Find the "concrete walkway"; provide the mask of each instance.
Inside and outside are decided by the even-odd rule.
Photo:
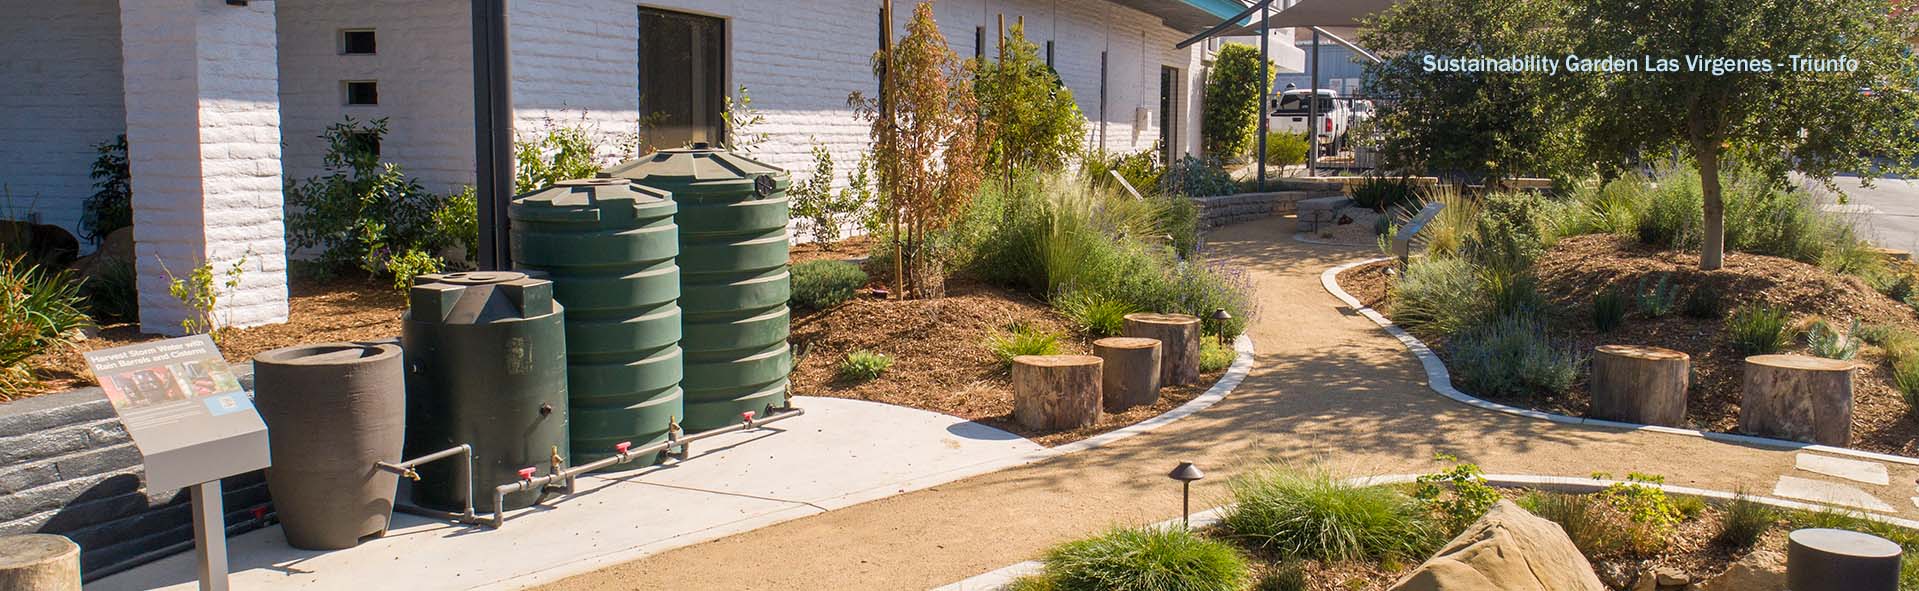
[[[757,430],[721,436],[694,444],[692,459],[673,465],[580,479],[582,493],[511,513],[499,531],[398,514],[390,534],[345,551],[320,552],[291,549],[277,525],[230,539],[234,589],[403,589],[412,590],[517,589],[629,561],[644,555],[844,507],[930,485],[1032,461],[1052,452],[1014,434],[941,414],[864,401],[802,397],[795,400],[808,414]],[[187,552],[88,584],[88,590],[196,589],[194,556]]]
[[[1291,240],[1291,219],[1279,218],[1220,229],[1208,236],[1213,252],[1252,274],[1262,312],[1250,331],[1260,350],[1254,372],[1229,398],[1214,407],[1153,432],[1101,447],[674,550],[551,584],[548,589],[928,589],[1035,557],[1050,545],[1118,524],[1151,523],[1175,517],[1180,507],[1177,486],[1162,475],[1179,460],[1195,460],[1210,473],[1194,490],[1207,507],[1224,500],[1225,477],[1265,461],[1319,459],[1355,476],[1431,471],[1434,453],[1451,453],[1493,472],[1585,477],[1598,470],[1619,476],[1634,471],[1663,475],[1673,485],[1766,494],[1788,477],[1857,486],[1907,518],[1913,516],[1914,467],[1888,464],[1886,486],[1797,469],[1798,452],[1740,446],[1685,436],[1554,423],[1471,408],[1440,396],[1425,387],[1421,367],[1400,343],[1326,293],[1318,281],[1322,269],[1372,254],[1359,249],[1301,244]]]

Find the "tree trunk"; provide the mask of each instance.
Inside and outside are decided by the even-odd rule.
[[[1849,446],[1854,405],[1853,362],[1797,355],[1761,355],[1746,358],[1744,362],[1743,388],[1740,409],[1740,430],[1751,434],[1837,446]]]
[[[1724,209],[1720,172],[1721,145],[1716,140],[1695,148],[1702,185],[1704,221],[1700,262],[1700,269],[1708,271],[1722,268],[1725,244]]]
[[[1654,347],[1614,345],[1596,347],[1592,360],[1591,389],[1592,404],[1591,417],[1673,427],[1683,426],[1687,407],[1687,390],[1689,378],[1689,356],[1682,352]]]
[[[44,591],[81,591],[80,549],[74,542],[62,536],[49,534],[25,534],[0,538],[0,589]]]
[[[1200,375],[1199,366],[1201,325],[1199,319],[1193,316],[1181,314],[1134,313],[1124,316],[1123,336],[1154,339],[1161,342],[1161,354],[1160,373],[1162,386],[1176,386],[1196,383]]]
[[[1119,412],[1132,407],[1155,404],[1159,400],[1161,349],[1160,341],[1145,338],[1111,337],[1094,341],[1095,354],[1103,360],[1102,387],[1103,406],[1107,412]]]
[[[1012,378],[1014,389],[1014,419],[1023,426],[1039,430],[1069,430],[1093,425],[1099,420],[1102,402],[1102,374],[1104,363],[1100,357],[1080,355],[1053,355],[1049,356],[1018,356],[1013,361]]]

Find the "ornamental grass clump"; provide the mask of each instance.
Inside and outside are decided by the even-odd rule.
[[[1022,324],[1016,324],[1007,331],[989,337],[987,346],[1001,362],[1003,366],[1010,367],[1016,357],[1031,355],[1056,355],[1061,353],[1061,335]]]
[[[1050,550],[1043,559],[1045,570],[1035,581],[1023,582],[1023,589],[1041,589],[1053,591],[1242,591],[1252,582],[1252,573],[1245,558],[1232,545],[1204,538],[1185,528],[1118,528],[1088,539],[1065,543]]]
[[[1757,502],[1742,492],[1724,505],[1719,525],[1713,539],[1714,543],[1726,548],[1741,550],[1752,547],[1769,531],[1773,528],[1782,516],[1780,511],[1770,506]]]
[[[66,341],[71,331],[90,325],[91,321],[83,310],[80,282],[70,270],[51,272],[17,258],[0,261],[0,401],[7,400],[40,383],[26,360]]]
[[[1391,286],[1392,314],[1395,322],[1414,329],[1422,329],[1443,335],[1449,335],[1478,323],[1489,314],[1490,300],[1471,263],[1462,258],[1429,256],[1410,260],[1404,275]]]
[[[1131,303],[1101,295],[1084,292],[1075,292],[1061,298],[1055,306],[1076,324],[1088,335],[1095,338],[1101,338],[1119,335],[1123,329],[1125,316],[1140,310]]]
[[[1611,332],[1624,324],[1627,313],[1628,296],[1621,290],[1617,288],[1612,288],[1603,291],[1594,298],[1593,309],[1593,320],[1596,330],[1603,332]]]
[[[1754,303],[1739,307],[1727,321],[1726,328],[1732,346],[1743,355],[1755,355],[1775,353],[1783,349],[1790,341],[1788,328],[1790,313],[1785,309],[1761,303]]]
[[[1257,550],[1272,553],[1279,557],[1329,561],[1391,559],[1423,559],[1443,541],[1441,528],[1434,524],[1425,505],[1395,488],[1365,486],[1343,482],[1321,468],[1274,465],[1244,473],[1228,482],[1235,502],[1219,522],[1227,536]]]

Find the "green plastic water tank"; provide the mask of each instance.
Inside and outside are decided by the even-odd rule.
[[[788,345],[790,281],[787,264],[789,254],[787,172],[740,155],[696,144],[692,149],[663,150],[604,172],[603,176],[628,179],[670,193],[679,206],[678,215],[683,326],[685,417],[683,428],[699,431],[737,423],[743,411],[765,414],[769,407],[783,406],[793,359]]]
[[[516,272],[472,272],[420,276],[415,278],[403,324],[402,347],[407,375],[405,457],[416,457],[465,443],[473,446],[475,503],[486,510],[495,486],[518,481],[517,471],[531,466],[539,476],[552,473],[552,456],[566,458],[569,451],[566,358],[563,308],[553,300],[553,283]],[[457,479],[456,459],[419,466],[420,481],[413,484],[414,502],[443,510],[460,510],[466,498],[466,482]],[[506,508],[530,507],[538,491],[507,495]]]
[[[616,443],[631,442],[635,448],[666,440],[669,425],[685,415],[680,384],[682,379],[680,273],[674,259],[678,252],[677,207],[668,194],[620,179],[569,180],[516,198],[511,205],[511,255],[517,269],[535,271],[554,283],[555,298],[566,307],[566,339],[573,461],[575,466],[614,455]],[[611,469],[633,469],[653,464],[657,458],[643,458]]]

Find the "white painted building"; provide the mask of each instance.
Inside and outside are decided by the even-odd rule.
[[[0,184],[11,197],[5,217],[36,218],[73,229],[92,184],[87,175],[95,144],[129,134],[143,325],[150,331],[174,331],[185,310],[167,294],[162,264],[179,274],[206,261],[221,270],[245,258],[240,289],[223,297],[217,320],[238,327],[283,321],[287,313],[281,186],[320,173],[323,128],[344,118],[388,118],[390,131],[380,151],[433,191],[448,192],[474,181],[471,0],[0,0],[0,159]],[[717,133],[722,98],[745,86],[765,120],[755,131],[769,136],[753,153],[768,163],[796,170],[809,169],[811,145],[821,142],[849,163],[867,146],[867,129],[846,105],[850,92],[877,90],[869,61],[880,40],[880,0],[512,0],[508,15],[516,129],[524,137],[550,121],[591,123],[613,158],[616,146],[641,137],[642,113],[665,113],[646,138],[653,144],[674,146]],[[1209,44],[1175,50],[1177,42],[1244,9],[1242,0],[936,0],[936,17],[953,50],[963,58],[991,48],[999,19],[1025,22],[1028,38],[1042,47],[1088,117],[1088,146],[1134,153],[1164,143],[1176,154],[1195,151]],[[894,32],[902,35],[914,2],[898,0]],[[1298,56],[1281,53],[1281,66],[1297,69]]]

